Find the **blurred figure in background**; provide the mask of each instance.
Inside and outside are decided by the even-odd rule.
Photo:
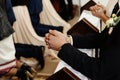
[[[69,4],[66,4],[65,0],[51,0],[52,3],[59,15],[66,21],[67,21],[73,18],[73,4],[72,0],[67,0],[67,3]]]

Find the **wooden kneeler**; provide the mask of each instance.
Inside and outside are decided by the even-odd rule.
[[[62,68],[62,69],[52,75],[45,80],[82,80],[79,78],[67,68],[65,67]]]

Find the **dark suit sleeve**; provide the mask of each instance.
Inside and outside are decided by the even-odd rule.
[[[68,44],[64,44],[58,54],[59,57],[68,64],[75,69],[79,71],[88,77],[92,79],[96,77],[99,71],[99,59],[98,58],[94,58],[90,57],[86,54],[78,50],[72,46],[70,45],[72,44],[66,43]]]
[[[77,36],[79,35],[72,35],[73,41],[73,46],[77,48],[85,48],[89,49],[94,48],[100,48],[100,45],[101,47],[103,43],[104,45],[105,40],[108,40],[106,39],[109,35],[108,34],[108,30],[110,29],[106,28],[100,33],[93,34],[83,35],[79,36],[81,35]]]

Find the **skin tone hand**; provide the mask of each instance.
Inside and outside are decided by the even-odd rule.
[[[49,30],[49,34],[48,32],[45,36],[45,40],[46,44],[47,45],[49,49],[51,49],[59,51],[62,45],[63,45],[69,42],[68,39],[68,37],[60,32],[55,30]]]
[[[106,22],[109,18],[105,13],[105,9],[104,8],[101,4],[97,4],[95,5],[90,7],[90,11],[91,11],[93,15],[99,18],[105,23],[106,23]]]

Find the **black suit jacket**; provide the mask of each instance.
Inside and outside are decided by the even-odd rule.
[[[73,36],[73,46],[70,44],[64,44],[58,54],[58,56],[72,67],[77,70],[84,74],[85,75],[93,80],[120,80],[120,48],[120,23],[118,23],[118,25],[114,27],[114,28],[111,34],[109,35],[108,33],[109,29],[107,28],[100,33],[95,34],[91,34],[84,36]],[[82,48],[100,48],[100,57],[98,58],[89,57],[88,55],[76,49],[79,48],[77,47]],[[76,46],[77,48],[75,48]]]

